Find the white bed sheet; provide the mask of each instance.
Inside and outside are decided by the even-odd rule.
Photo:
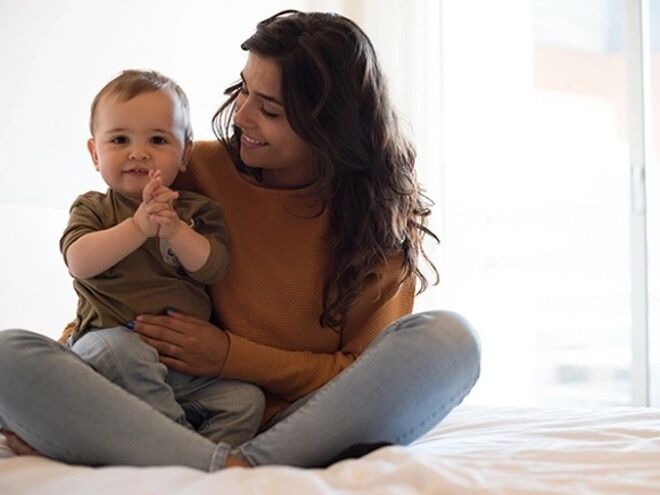
[[[519,408],[460,406],[443,423],[412,446],[383,448],[361,459],[344,461],[325,469],[306,470],[279,466],[266,466],[253,469],[231,469],[209,474],[182,467],[141,468],[123,467],[92,468],[68,465],[41,458],[12,456],[0,434],[0,494],[5,495],[144,495],[148,494],[171,495],[265,494],[272,495],[335,495],[528,494],[533,495],[660,494],[660,410],[643,408],[616,408],[589,410],[554,408]]]

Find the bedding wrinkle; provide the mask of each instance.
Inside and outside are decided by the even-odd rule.
[[[0,460],[0,493],[16,495],[51,495],[57,493],[76,495],[133,495],[156,493],[160,495],[216,495],[220,493],[248,493],[258,495],[549,495],[657,495],[660,484],[660,411],[652,408],[610,408],[594,410],[463,405],[451,412],[441,424],[407,447],[397,446],[385,447],[358,459],[345,460],[325,469],[302,469],[279,466],[265,466],[252,469],[230,469],[209,473],[178,467],[144,468],[91,468],[67,465],[46,459],[9,457]],[[0,435],[0,457],[3,443]]]

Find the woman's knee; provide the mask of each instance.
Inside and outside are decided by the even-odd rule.
[[[15,367],[19,365],[23,365],[35,358],[39,358],[39,355],[43,349],[51,348],[60,346],[60,344],[41,334],[26,330],[18,329],[9,329],[0,331],[0,366],[4,367]]]
[[[411,314],[398,321],[394,329],[395,332],[413,332],[414,337],[417,342],[419,351],[434,356],[441,354],[446,355],[451,354],[464,365],[476,368],[478,374],[481,352],[478,334],[468,320],[458,313],[442,310],[436,310]]]
[[[407,330],[419,330],[426,331],[432,335],[441,337],[445,339],[454,340],[466,346],[479,347],[479,339],[476,331],[466,318],[459,314],[451,311],[443,310],[435,310],[410,314],[397,321],[394,325],[394,331]]]
[[[11,385],[14,381],[30,375],[43,367],[51,366],[50,358],[63,350],[63,346],[44,335],[26,330],[16,329],[0,330],[0,381],[6,382]]]
[[[452,341],[454,345],[476,353],[480,353],[480,345],[478,333],[465,317],[455,312],[438,310],[426,313],[432,321],[432,326],[437,334]]]

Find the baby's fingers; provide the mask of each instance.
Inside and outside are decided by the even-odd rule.
[[[150,202],[159,202],[166,203],[170,205],[176,200],[179,196],[178,192],[172,190],[162,185],[152,191],[151,190],[151,195]]]
[[[158,189],[162,187],[162,182],[158,179],[154,179],[152,178],[146,185],[143,190],[142,195],[142,200],[147,203],[153,199],[155,194],[157,193]],[[151,171],[149,175],[151,178]]]

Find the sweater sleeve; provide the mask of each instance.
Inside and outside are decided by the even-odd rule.
[[[319,353],[301,350],[297,351],[284,350],[256,343],[243,337],[230,333],[230,350],[221,377],[239,379],[257,384],[269,392],[280,396],[289,401],[293,401],[319,388],[331,380],[350,365],[388,325],[412,311],[414,292],[414,281],[407,280],[400,284],[400,271],[389,269],[379,280],[375,277],[362,292],[360,298],[354,305],[341,332],[341,347],[334,353]]]

